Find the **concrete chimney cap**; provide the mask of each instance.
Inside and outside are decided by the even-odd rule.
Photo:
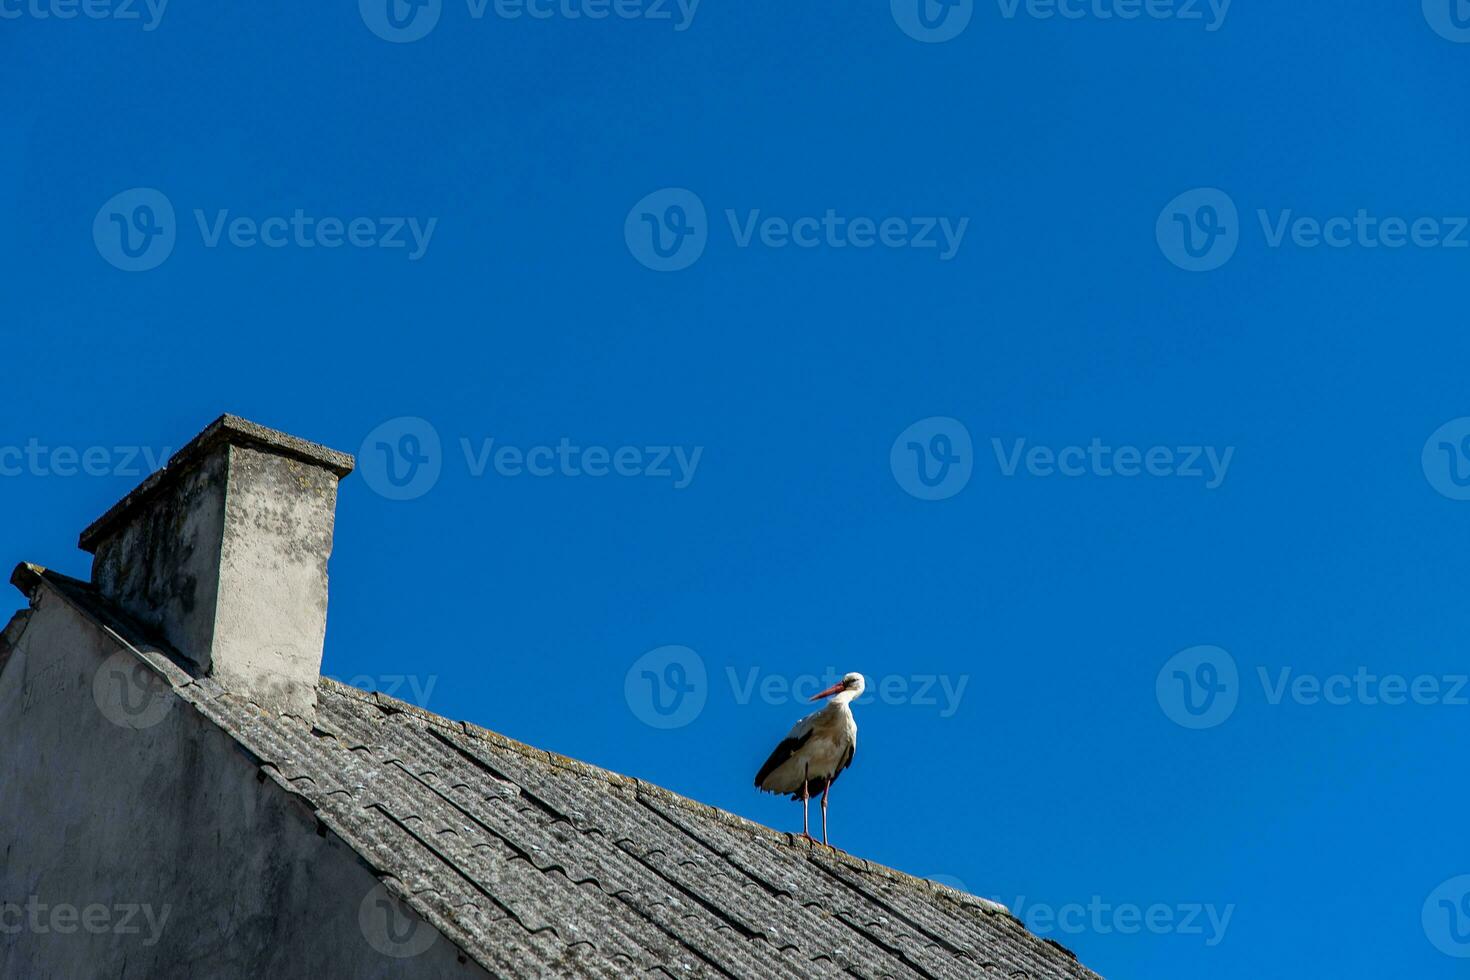
[[[78,546],[87,553],[95,553],[98,544],[117,526],[150,500],[175,476],[222,444],[249,447],[323,468],[342,478],[353,472],[355,461],[351,455],[258,424],[226,412],[171,457],[165,465],[146,479],[81,533]]]

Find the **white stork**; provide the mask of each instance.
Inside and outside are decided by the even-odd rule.
[[[831,698],[826,706],[800,720],[770,756],[755,777],[754,786],[765,792],[787,794],[803,803],[803,836],[812,841],[809,831],[809,798],[820,789],[822,818],[822,844],[827,845],[827,817],[828,795],[831,785],[852,760],[855,752],[857,728],[849,703],[863,693],[866,684],[861,673],[852,672],[845,675],[840,682],[812,697],[810,701]]]

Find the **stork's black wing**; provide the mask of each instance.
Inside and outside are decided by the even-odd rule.
[[[809,729],[799,737],[788,737],[779,744],[757,773],[753,784],[759,789],[765,780],[772,772],[791,758],[805,743],[811,736],[813,730]]]

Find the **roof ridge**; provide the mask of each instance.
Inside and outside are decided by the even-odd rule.
[[[1003,914],[1015,920],[1010,910],[1003,904],[836,849],[805,841],[797,834],[779,831],[724,809],[693,799],[641,778],[630,776],[568,756],[537,747],[468,721],[456,721],[380,692],[369,692],[323,675],[318,685],[342,696],[377,705],[382,710],[410,715],[430,725],[487,741],[536,761],[583,777],[603,780],[614,786],[628,787],[661,801],[718,821],[725,826],[811,856],[820,855],[854,869],[947,898],[990,914]]]

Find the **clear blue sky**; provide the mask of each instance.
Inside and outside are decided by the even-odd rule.
[[[890,679],[890,698],[859,705],[860,750],[833,793],[833,839],[848,851],[1018,906],[1084,907],[1047,931],[1108,977],[1462,976],[1470,942],[1463,884],[1430,894],[1470,868],[1465,834],[1467,695],[1450,678],[1469,670],[1464,427],[1438,428],[1469,415],[1464,87],[1470,64],[1457,10],[1354,0],[1229,4],[1071,0],[1072,19],[1008,1],[941,7],[702,2],[688,21],[675,3],[622,0],[627,17],[572,18],[586,0],[537,18],[451,0],[391,20],[372,4],[169,4],[157,20],[40,17],[52,0],[4,0],[0,32],[0,305],[6,321],[3,447],[105,447],[89,475],[67,476],[67,457],[0,458],[0,554],[86,575],[75,534],[135,483],[114,446],[175,447],[225,410],[367,456],[342,488],[325,672],[385,686],[436,711],[658,783],[781,829],[799,829],[799,806],[755,793],[752,773],[803,710],[781,686],[830,667]],[[663,445],[700,453],[688,476],[589,476],[562,443],[605,448],[641,474]],[[696,652],[704,684],[651,706],[646,678],[681,680],[642,656],[670,644]],[[1430,704],[1384,704],[1360,672],[1441,683]],[[385,454],[408,452],[438,481],[395,500]],[[540,477],[481,456],[487,441],[534,454]],[[360,243],[394,236],[406,248],[339,245],[355,218]],[[1332,224],[1329,247],[1299,217]],[[1310,704],[1313,680],[1342,696]]]

